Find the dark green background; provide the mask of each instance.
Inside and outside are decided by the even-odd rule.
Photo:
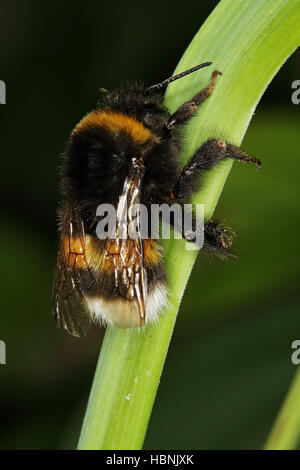
[[[0,78],[7,84],[7,104],[0,107],[1,193],[1,299],[0,338],[7,343],[7,365],[0,367],[0,449],[38,449],[75,448],[103,334],[96,328],[86,339],[75,339],[53,327],[50,302],[57,243],[56,216],[59,155],[70,131],[81,117],[94,106],[99,86],[114,88],[121,80],[136,79],[152,84],[170,75],[191,39],[217,2],[199,1],[104,2],[89,0],[82,2],[1,1]],[[284,66],[272,83],[260,103],[243,142],[243,149],[263,159],[263,169],[257,174],[252,167],[235,164],[217,209],[217,216],[233,227],[237,234],[235,249],[240,255],[236,262],[221,262],[200,254],[182,304],[145,443],[145,449],[219,449],[261,448],[296,370],[290,359],[292,340],[300,338],[299,253],[300,216],[299,211],[299,108],[291,103],[291,82],[300,78],[299,62],[300,56],[298,51]]]

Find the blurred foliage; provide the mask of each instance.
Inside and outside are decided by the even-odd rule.
[[[95,103],[99,86],[112,88],[124,79],[140,79],[150,84],[168,76],[201,23],[217,2],[190,2],[188,9],[178,0],[168,4],[154,0],[148,9],[136,1],[129,3],[73,2],[72,7],[57,1],[42,4],[34,0],[27,4],[5,0],[1,4],[2,24],[0,34],[1,79],[7,83],[7,105],[0,107],[2,170],[0,175],[2,195],[1,199],[2,297],[0,336],[7,343],[7,366],[0,366],[0,449],[73,448],[76,444],[103,333],[95,328],[88,338],[78,340],[54,329],[51,317],[50,303],[56,246],[57,167],[64,142],[73,126]],[[235,262],[221,262],[200,253],[184,297],[145,444],[145,448],[258,448],[262,446],[295,371],[290,359],[292,340],[300,338],[300,319],[298,231],[300,227],[299,202],[299,109],[290,103],[291,82],[299,77],[299,51],[285,65],[273,82],[261,102],[244,140],[243,149],[263,159],[263,169],[257,173],[250,167],[235,163],[215,215],[233,227],[237,234],[235,249],[239,256]]]

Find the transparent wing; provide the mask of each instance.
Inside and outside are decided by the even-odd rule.
[[[140,202],[141,184],[145,169],[141,159],[133,158],[130,169],[129,174],[125,180],[117,208],[117,218],[116,229],[112,237],[106,241],[106,252],[107,262],[112,263],[115,277],[115,286],[121,294],[129,300],[137,299],[139,307],[139,314],[143,323],[145,320],[145,307],[147,295],[147,273],[145,267],[143,244],[141,235]]]
[[[88,308],[82,291],[86,291],[94,285],[95,280],[86,260],[85,253],[85,236],[83,223],[72,208],[66,208],[61,232],[59,249],[56,268],[54,278],[52,301],[52,308],[55,321],[57,326],[65,329],[71,334],[75,336],[81,336],[86,335],[92,321],[92,316]]]

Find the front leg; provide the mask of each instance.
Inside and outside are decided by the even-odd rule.
[[[211,77],[211,80],[207,87],[202,90],[197,94],[189,101],[181,105],[175,112],[175,113],[170,116],[167,123],[167,127],[170,129],[177,125],[183,124],[193,116],[197,110],[198,106],[206,100],[211,94],[215,85],[217,76],[222,74],[218,71],[214,71]]]
[[[238,160],[244,162],[253,163],[260,167],[262,163],[257,158],[249,155],[239,148],[229,143],[219,139],[214,138],[205,142],[195,153],[188,164],[184,167],[182,172],[177,181],[173,192],[176,199],[183,201],[187,201],[188,197],[199,188],[201,181],[201,176],[207,171],[213,168],[219,162],[227,158]]]

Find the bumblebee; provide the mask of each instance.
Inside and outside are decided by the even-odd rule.
[[[114,325],[121,328],[140,327],[150,322],[155,322],[167,303],[167,282],[163,259],[163,251],[158,241],[151,238],[143,238],[140,233],[135,239],[118,237],[119,225],[114,236],[104,240],[97,237],[96,230],[98,219],[96,214],[99,204],[112,204],[118,213],[126,208],[127,219],[134,204],[143,204],[150,210],[152,204],[173,204],[174,200],[182,206],[199,187],[203,175],[221,161],[228,158],[260,165],[260,161],[233,145],[217,138],[211,138],[198,149],[184,168],[180,168],[179,157],[181,141],[177,128],[184,124],[195,115],[197,109],[212,93],[219,71],[214,71],[207,86],[188,101],[183,104],[171,115],[163,105],[163,88],[171,82],[211,64],[206,62],[148,88],[138,84],[126,84],[111,92],[104,91],[101,99],[94,110],[89,113],[79,122],[71,133],[65,149],[61,171],[61,183],[62,205],[59,210],[60,224],[60,240],[54,282],[52,302],[55,321],[58,327],[65,328],[71,335],[80,336],[86,334],[92,322]],[[230,232],[216,221],[210,220],[204,225],[204,248],[214,251],[222,256],[228,253],[232,239]]]

